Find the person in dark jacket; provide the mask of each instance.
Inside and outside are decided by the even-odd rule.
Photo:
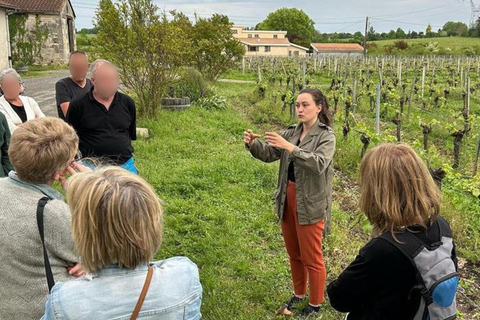
[[[6,177],[10,171],[14,170],[9,158],[8,151],[10,140],[10,132],[7,120],[4,115],[0,111],[0,177]]]
[[[277,310],[277,315],[292,315],[300,302],[306,300],[308,277],[309,292],[308,303],[300,313],[305,316],[320,312],[320,308],[324,301],[324,295],[326,280],[326,270],[322,250],[322,238],[326,219],[328,219],[331,198],[333,169],[333,158],[335,151],[335,136],[332,130],[327,98],[321,91],[314,89],[305,89],[299,93],[296,104],[296,113],[300,123],[289,127],[281,134],[270,132],[265,133],[265,141],[261,142],[258,135],[249,130],[244,132],[244,141],[247,148],[254,157],[264,162],[271,162],[280,160],[278,186],[275,199],[277,216],[281,222],[282,232],[287,252],[289,256],[294,293],[289,301]]]
[[[440,241],[440,233],[437,220],[443,219],[439,217],[441,198],[440,192],[424,163],[410,146],[399,144],[384,144],[370,150],[361,162],[360,171],[361,189],[360,208],[366,215],[373,226],[375,238],[363,247],[354,261],[328,286],[327,291],[332,307],[341,312],[349,312],[347,320],[405,320],[412,319],[418,308],[421,296],[412,288],[417,285],[416,276],[417,270],[412,261],[395,246],[379,235],[389,231],[398,243],[396,236],[403,232],[410,232],[428,247]],[[456,255],[453,247],[452,258],[456,266]]]

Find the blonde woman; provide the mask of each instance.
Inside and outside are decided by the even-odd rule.
[[[143,319],[174,320],[195,320],[201,318],[200,309],[202,291],[197,266],[186,257],[177,257],[150,263],[162,240],[162,207],[159,199],[152,187],[141,178],[119,167],[107,167],[91,173],[77,174],[70,179],[67,196],[72,215],[72,230],[76,251],[81,257],[86,270],[94,276],[90,279],[81,279],[55,285],[46,304],[44,319],[94,319],[98,320],[117,319],[135,319],[137,315]]]
[[[3,94],[0,98],[0,110],[6,117],[11,134],[21,125],[26,122],[33,119],[45,117],[37,103],[33,98],[19,95],[23,89],[21,77],[13,68],[3,70],[0,74],[0,87],[3,93]]]
[[[434,303],[434,286],[427,288],[428,283],[422,276],[423,271],[430,271],[429,276],[433,280],[437,274],[450,269],[452,273],[451,286],[458,285],[458,274],[456,274],[456,256],[450,229],[446,221],[439,216],[441,200],[441,195],[426,166],[410,146],[399,144],[385,144],[374,148],[367,153],[361,162],[360,171],[361,187],[360,208],[366,215],[373,226],[375,237],[361,249],[355,260],[327,288],[331,304],[336,309],[342,312],[349,312],[347,320],[363,319],[384,320],[426,319],[430,311],[439,306],[432,303],[426,306],[421,304],[422,300],[429,297]],[[454,293],[442,302],[455,314]],[[418,261],[429,264],[422,265],[422,271],[417,267]],[[439,286],[442,290],[440,296],[449,290]],[[429,270],[430,266],[441,266],[441,268]],[[429,253],[433,253],[433,260],[425,258],[429,257]],[[406,254],[413,248],[412,257]],[[441,319],[454,319],[454,317],[442,317]],[[442,258],[439,263],[433,261]],[[444,302],[449,300],[450,304]]]

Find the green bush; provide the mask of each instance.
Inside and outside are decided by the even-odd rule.
[[[174,93],[175,97],[189,97],[192,102],[197,101],[207,95],[209,86],[207,81],[205,80],[200,72],[194,68],[188,67],[181,70],[178,81],[173,84]]]
[[[476,53],[474,48],[470,46],[470,47],[465,48],[464,50],[464,54],[468,56],[474,56]]]

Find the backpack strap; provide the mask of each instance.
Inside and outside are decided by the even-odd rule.
[[[49,260],[48,255],[45,244],[44,237],[44,210],[45,206],[50,199],[50,198],[46,197],[42,197],[39,201],[37,207],[37,224],[41,239],[43,248],[45,270],[49,292],[50,293],[55,283]]]
[[[438,224],[439,229],[440,233],[440,241],[442,237],[454,238],[453,237],[452,232],[450,227],[446,220],[439,216],[435,219]]]
[[[421,241],[409,231],[405,231],[400,233],[396,233],[395,236],[400,243],[396,241],[391,232],[386,232],[378,237],[383,239],[390,243],[402,252],[404,255],[411,263],[415,270],[416,274],[415,273],[417,285],[414,286],[411,291],[410,296],[413,291],[419,291],[421,295],[425,300],[426,304],[425,312],[429,312],[427,308],[433,301],[432,295],[426,286],[421,274],[414,260],[414,259],[425,247],[424,243]]]

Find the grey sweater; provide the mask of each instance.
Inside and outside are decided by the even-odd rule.
[[[0,316],[0,320],[19,319],[39,319],[43,314],[48,292],[44,266],[43,251],[36,220],[36,211],[38,200],[45,195],[55,199],[48,202],[44,212],[45,240],[55,282],[68,280],[72,278],[68,273],[67,268],[73,266],[79,259],[74,253],[71,232],[71,218],[67,204],[63,200],[62,196],[52,188],[46,185],[30,185],[19,180],[12,171],[7,178],[0,178],[0,253]]]

